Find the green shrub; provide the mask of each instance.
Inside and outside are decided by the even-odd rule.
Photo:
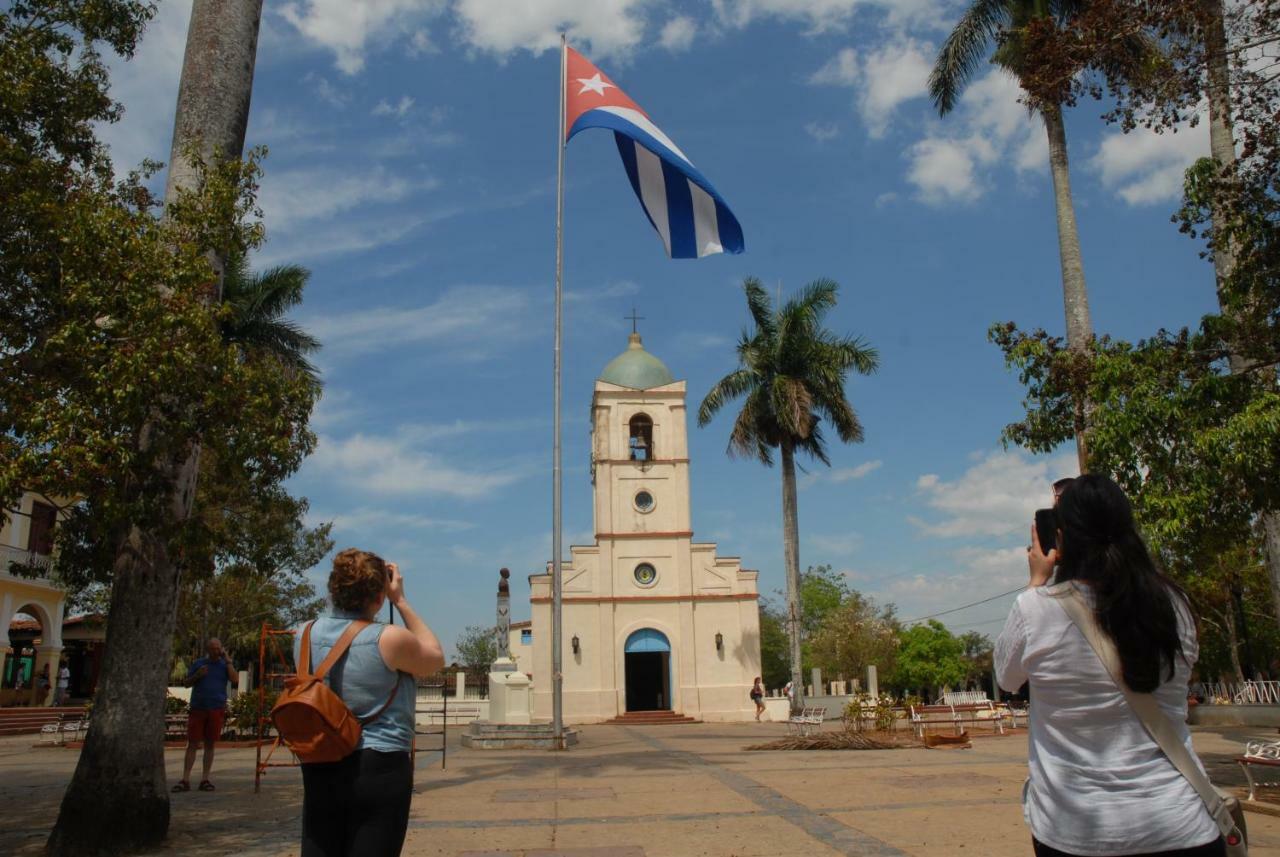
[[[170,715],[187,714],[189,709],[189,703],[181,698],[174,696],[170,694],[166,694],[165,707],[165,714]]]
[[[259,712],[259,696],[256,690],[237,694],[228,704],[227,720],[239,737],[251,737],[256,735]],[[264,716],[271,710],[278,696],[278,691],[268,688],[265,691],[265,701],[262,710]],[[270,732],[269,721],[264,730],[264,735]]]

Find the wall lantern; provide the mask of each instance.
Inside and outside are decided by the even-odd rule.
[[[572,650],[575,655],[580,654],[580,641],[578,635],[575,634],[572,638],[571,641]]]
[[[719,652],[723,652],[724,645],[723,636],[721,632],[716,632],[715,638],[716,650]]]

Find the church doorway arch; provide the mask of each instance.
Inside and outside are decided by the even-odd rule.
[[[652,628],[642,628],[629,635],[624,646],[625,695],[627,711],[643,711],[668,710],[672,709],[670,671],[671,646],[666,635]]]

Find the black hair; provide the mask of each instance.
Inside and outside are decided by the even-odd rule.
[[[1131,504],[1121,488],[1109,478],[1095,473],[1076,478],[1063,492],[1056,510],[1062,533],[1058,580],[1076,579],[1089,583],[1095,595],[1095,615],[1101,629],[1112,639],[1119,653],[1124,681],[1134,692],[1149,693],[1174,675],[1174,658],[1183,655],[1174,600],[1179,598],[1189,610],[1185,593],[1156,567],[1135,525]]]

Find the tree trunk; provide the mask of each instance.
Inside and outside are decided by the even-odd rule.
[[[1239,683],[1243,685],[1246,680],[1245,673],[1239,655],[1239,645],[1235,611],[1228,596],[1228,607],[1221,612],[1221,617],[1228,634],[1228,651],[1233,670]]]
[[[169,803],[163,752],[165,689],[170,671],[180,575],[162,534],[134,525],[121,543],[114,564],[107,640],[90,731],[48,843],[49,857],[124,853],[156,845],[164,839],[169,825]],[[198,175],[185,152],[197,145],[208,162],[215,156],[238,159],[242,155],[251,93],[262,0],[194,0],[179,91],[166,200],[171,203],[179,190],[193,188]],[[171,488],[167,513],[174,522],[184,521],[192,512],[200,448],[193,443],[183,458],[161,465]],[[222,259],[215,259],[216,301],[221,297]],[[156,427],[143,428],[143,438]]]
[[[1230,59],[1228,55],[1222,4],[1221,0],[1202,0],[1202,21],[1207,59],[1206,90],[1209,109],[1210,153],[1219,168],[1219,174],[1236,163],[1236,155],[1230,86]],[[1237,249],[1224,233],[1226,226],[1215,209],[1212,213],[1215,241],[1213,256],[1216,286],[1220,309],[1225,315],[1229,310],[1226,290],[1235,271],[1237,260]],[[1280,512],[1268,511],[1261,515],[1266,561],[1275,614],[1280,620]],[[1236,375],[1246,370],[1246,360],[1229,342],[1228,360],[1231,372]],[[1273,374],[1261,383],[1275,383]]]
[[[1068,348],[1082,352],[1087,349],[1093,335],[1088,302],[1088,298],[1070,183],[1068,156],[1062,112],[1059,107],[1045,108],[1042,112],[1048,138],[1051,173],[1053,181]],[[1087,419],[1089,408],[1088,402],[1076,402],[1076,440],[1079,469],[1081,473],[1087,472]]]
[[[798,517],[794,449],[789,443],[784,441],[781,445],[784,556],[787,592],[788,624],[791,676],[794,691],[792,705],[793,713],[803,706],[804,688],[802,670],[801,635],[800,582],[798,539]]]

